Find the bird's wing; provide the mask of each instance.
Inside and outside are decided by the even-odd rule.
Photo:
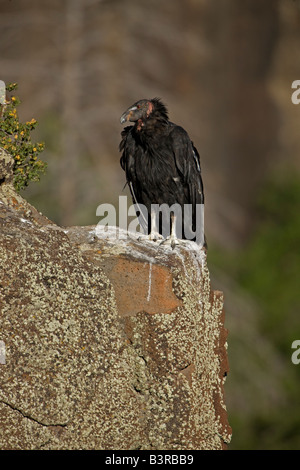
[[[198,193],[197,202],[200,203],[204,204],[204,192],[202,176],[201,171],[200,157],[198,152],[196,148],[193,143],[194,142],[191,142],[192,146],[194,160],[196,165],[197,173]]]
[[[175,126],[172,132],[173,148],[175,163],[185,191],[185,204],[189,204],[192,212],[191,215],[192,222],[190,228],[195,232],[198,227],[196,228],[197,213],[197,205],[204,204],[204,193],[199,154],[185,130],[179,126]],[[201,209],[200,214],[203,214],[203,205]]]
[[[120,143],[119,149],[123,152],[120,160],[120,164],[122,168],[125,172],[126,178],[126,182],[125,187],[127,183],[128,184],[132,199],[135,206],[139,213],[138,217],[140,225],[146,234],[148,229],[148,224],[147,215],[143,209],[144,209],[139,203],[134,190],[135,177],[134,164],[134,152],[130,140],[130,132],[133,126],[128,126],[121,132],[122,139]]]
[[[189,199],[191,204],[199,204],[204,203],[204,194],[199,153],[193,144],[185,130],[178,126],[175,126],[171,134],[175,163],[181,177],[182,183],[188,187],[189,191]]]
[[[125,169],[126,165],[126,145],[128,136],[132,128],[132,126],[126,126],[121,133],[121,140],[119,146],[119,151],[123,153],[122,154],[120,161],[120,164],[123,170],[126,171]]]
[[[131,181],[128,182],[128,183],[133,202],[135,206],[136,212],[138,211],[139,212],[138,219],[141,226],[145,234],[149,233],[148,232],[148,225],[147,214],[145,214],[145,212],[144,207],[141,206],[137,200],[134,190],[133,185]]]

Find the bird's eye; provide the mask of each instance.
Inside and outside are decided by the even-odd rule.
[[[137,105],[137,107],[139,110],[141,106],[139,105]]]

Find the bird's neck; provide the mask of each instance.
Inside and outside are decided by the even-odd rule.
[[[160,119],[156,117],[153,118],[141,119],[140,119],[136,122],[135,127],[136,132],[148,138],[150,137],[154,137],[160,134],[164,133],[168,125],[168,121],[164,119]]]

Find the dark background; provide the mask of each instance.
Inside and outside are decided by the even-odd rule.
[[[0,80],[19,83],[17,94],[22,102],[19,111],[21,120],[37,119],[39,124],[34,137],[45,142],[47,148],[41,157],[48,162],[47,175],[38,183],[32,183],[23,195],[49,218],[61,225],[92,225],[97,223],[96,210],[100,203],[118,204],[118,195],[126,195],[124,175],[119,165],[120,115],[131,104],[141,98],[161,97],[168,106],[171,120],[183,126],[189,133],[200,153],[206,198],[205,229],[209,245],[208,260],[213,287],[224,291],[229,350],[230,371],[226,384],[226,401],[233,434],[231,449],[300,449],[300,367],[291,362],[291,343],[300,337],[300,256],[299,252],[300,232],[300,158],[300,106],[292,103],[292,82],[300,79],[300,2],[295,0],[173,0],[0,0]]]

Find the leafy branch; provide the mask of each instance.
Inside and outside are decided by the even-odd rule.
[[[34,143],[31,139],[31,132],[35,129],[37,122],[34,118],[22,124],[19,120],[17,109],[21,102],[17,96],[13,93],[17,88],[17,84],[13,83],[6,86],[6,92],[10,94],[10,98],[5,100],[0,107],[0,146],[7,150],[15,160],[14,169],[14,187],[19,191],[27,187],[30,181],[39,181],[41,176],[46,170],[47,164],[39,158],[39,154],[44,150],[44,143]]]

